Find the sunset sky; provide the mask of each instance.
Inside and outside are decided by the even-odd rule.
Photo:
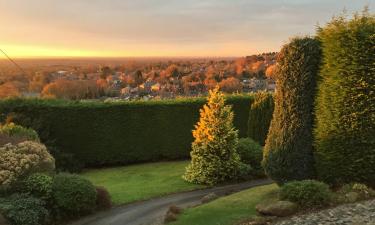
[[[6,51],[11,57],[36,57],[97,56],[101,57],[144,56],[241,56],[263,52],[276,51],[293,35],[313,34],[317,23],[323,24],[329,20],[333,15],[338,14],[345,8],[349,13],[362,10],[365,5],[369,5],[372,12],[375,4],[375,0],[0,0],[0,48]]]

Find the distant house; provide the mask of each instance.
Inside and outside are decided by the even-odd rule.
[[[120,95],[126,96],[124,95],[129,95],[131,91],[131,87],[127,86],[127,87],[121,89],[120,93],[122,94]]]
[[[275,91],[276,89],[276,82],[272,79],[268,79],[267,82],[267,90],[270,91]]]
[[[149,79],[138,87],[140,87],[140,88],[147,92],[151,91],[153,86],[157,83],[156,82],[150,79]]]
[[[36,92],[23,92],[22,95],[23,97],[30,98],[36,98],[40,97],[40,93]]]
[[[153,86],[152,84],[151,91],[154,92],[160,91],[161,87],[160,83],[155,83]]]

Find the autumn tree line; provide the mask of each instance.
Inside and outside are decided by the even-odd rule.
[[[93,99],[105,96],[109,97],[118,96],[123,88],[128,88],[132,89],[149,85],[158,85],[160,95],[164,92],[172,93],[176,95],[186,95],[203,94],[219,85],[221,90],[228,93],[243,92],[243,79],[274,79],[274,71],[277,53],[273,52],[232,59],[213,60],[205,59],[199,59],[171,61],[134,61],[110,63],[106,62],[80,62],[61,64],[54,64],[48,61],[34,64],[30,62],[21,65],[24,71],[20,71],[12,65],[3,62],[0,66],[1,70],[0,77],[0,98],[24,96],[71,99]]]

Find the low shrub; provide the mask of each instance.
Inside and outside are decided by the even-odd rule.
[[[97,198],[96,199],[96,206],[98,210],[103,210],[110,209],[112,206],[111,196],[110,195],[106,188],[102,187],[96,187]]]
[[[280,200],[285,200],[293,202],[298,204],[303,207],[308,208],[317,208],[325,206],[330,203],[332,197],[332,193],[327,184],[318,181],[310,180],[305,180],[303,181],[295,181],[287,183],[281,187],[279,195]]]
[[[48,211],[45,207],[45,202],[39,199],[30,196],[26,194],[16,194],[4,199],[0,199],[0,209],[3,213],[5,217],[9,220],[12,225],[42,225],[46,223],[49,215]]]
[[[240,156],[242,162],[246,164],[251,166],[252,168],[256,170],[262,170],[261,163],[263,155],[263,148],[256,142],[250,138],[240,138],[237,147],[237,151]]]
[[[39,137],[36,131],[32,129],[23,127],[15,124],[14,123],[11,123],[7,124],[0,126],[0,134],[2,134],[6,135],[10,137],[16,137],[21,138],[25,140],[34,141],[39,142]]]
[[[347,184],[341,187],[340,191],[339,189],[339,194],[347,195],[349,193],[353,192],[358,194],[358,198],[361,200],[368,199],[372,197],[375,197],[375,190],[374,190],[366,185],[365,184],[357,183],[350,183],[352,184]]]
[[[33,174],[26,179],[23,183],[24,191],[33,196],[41,199],[49,203],[52,197],[52,187],[53,181],[52,177],[49,176],[45,174],[35,173],[37,174]]]
[[[250,178],[253,178],[253,175],[256,174],[256,173],[250,165],[240,162],[239,165],[237,179],[240,180],[246,180]]]
[[[55,162],[53,157],[49,153],[44,145],[36,142],[26,141],[15,145],[11,144],[7,144],[1,147],[0,148],[0,186],[10,186],[14,182],[33,173],[42,172],[52,172],[55,167]]]
[[[53,200],[61,215],[65,215],[67,217],[76,217],[87,214],[95,210],[96,206],[97,194],[96,190],[93,184],[89,181],[77,175],[65,174],[59,174],[54,177],[53,182],[52,188],[53,192]]]

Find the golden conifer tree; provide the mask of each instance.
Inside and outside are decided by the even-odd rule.
[[[191,159],[191,163],[186,169],[184,179],[190,182],[211,185],[235,178],[239,171],[239,168],[241,164],[239,155],[236,151],[238,140],[238,131],[234,128],[233,123],[234,114],[232,111],[231,106],[225,105],[224,95],[220,92],[218,86],[215,89],[209,92],[208,102],[200,111],[200,119],[193,132],[194,141],[192,144]]]

